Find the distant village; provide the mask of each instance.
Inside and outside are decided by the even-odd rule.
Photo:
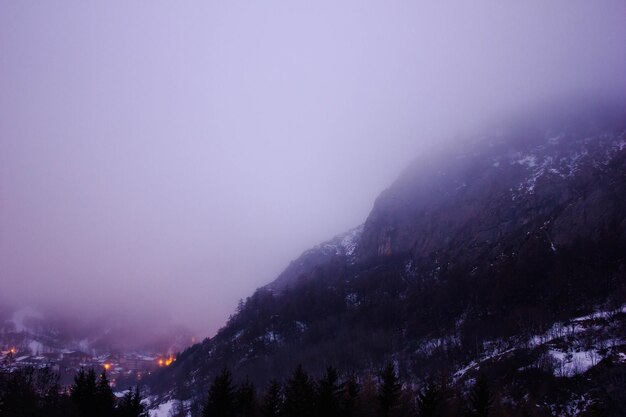
[[[140,380],[159,368],[171,365],[177,359],[173,354],[161,355],[149,355],[137,353],[105,354],[94,356],[78,350],[65,350],[34,354],[29,348],[21,349],[14,347],[4,347],[0,352],[0,367],[9,371],[17,369],[30,367],[37,368],[48,368],[59,375],[61,385],[68,385],[72,383],[75,374],[81,369],[93,369],[97,372],[105,371],[112,386],[122,383],[129,383]]]

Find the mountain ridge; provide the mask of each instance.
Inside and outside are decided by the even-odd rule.
[[[574,355],[572,341],[562,336],[537,345],[525,342],[548,332],[558,323],[572,323],[579,316],[602,310],[616,313],[571,337],[587,336],[604,345],[607,339],[619,341],[610,348],[588,347],[585,351],[600,355],[597,362],[610,358],[623,366],[626,335],[614,329],[624,323],[626,228],[626,120],[622,107],[606,117],[582,113],[551,125],[520,124],[475,138],[457,149],[419,158],[377,199],[360,232],[349,234],[347,249],[341,245],[343,234],[302,254],[278,278],[249,297],[216,336],[183,352],[176,364],[155,377],[153,387],[158,391],[191,376],[195,386],[206,387],[219,368],[230,367],[238,379],[247,376],[262,385],[268,376],[281,377],[301,363],[318,373],[328,364],[357,373],[371,372],[386,361],[394,361],[406,380],[418,381],[435,372],[456,375],[472,363],[481,363],[481,371],[497,365],[485,360],[497,345],[504,354],[497,360],[521,364],[516,369],[539,366],[557,367],[560,355]],[[478,370],[469,367],[456,381],[460,383]],[[553,368],[549,373],[555,377],[574,377],[566,373],[558,376]],[[505,378],[494,370],[494,378]]]

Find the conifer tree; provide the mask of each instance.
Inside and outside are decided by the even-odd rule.
[[[216,376],[209,390],[207,402],[203,411],[203,417],[235,417],[235,395],[230,372],[224,368],[220,374]]]
[[[282,409],[283,401],[280,384],[276,380],[272,380],[269,384],[263,399],[260,411],[262,417],[279,417]]]
[[[256,392],[253,384],[252,384],[247,377],[246,379],[238,388],[236,394],[236,403],[237,415],[240,417],[254,417],[257,413],[257,409]]]
[[[0,416],[25,415],[44,415],[48,417],[63,416],[67,400],[60,395],[59,376],[48,367],[40,368],[27,367],[5,373],[6,379],[0,377]]]
[[[148,415],[144,405],[142,404],[142,400],[138,386],[136,386],[135,390],[129,389],[120,402],[117,408],[116,417],[147,417]]]
[[[366,373],[360,380],[360,385],[359,398],[356,410],[356,415],[360,417],[376,417],[379,413],[379,385],[378,376],[375,376],[370,373]]]
[[[0,381],[0,416],[19,416],[36,415],[38,411],[37,402],[37,396],[32,384],[32,369],[24,369],[12,372],[2,373]]]
[[[395,416],[395,412],[399,405],[401,390],[401,385],[398,377],[392,364],[387,364],[379,376],[381,381],[378,394],[379,410],[379,417],[390,417]]]
[[[192,395],[190,391],[183,381],[177,381],[174,386],[174,390],[173,397],[176,399],[173,405],[172,409],[170,413],[172,417],[187,417],[190,411],[185,405],[183,398],[188,398]],[[203,407],[200,407],[200,412],[191,415],[200,415]],[[192,402],[192,406],[195,404]]]
[[[356,411],[357,403],[359,397],[360,389],[359,383],[354,375],[351,375],[345,382],[343,385],[342,407],[342,415],[346,417],[350,417],[355,415]]]
[[[339,416],[341,411],[342,387],[338,382],[339,378],[336,370],[331,366],[326,369],[326,373],[320,380],[318,384],[318,388],[316,406],[317,415],[332,417]]]
[[[76,408],[80,417],[92,417],[96,411],[94,409],[94,403],[96,396],[97,386],[95,370],[91,369],[86,372],[82,369],[81,369],[74,378],[74,383],[70,389],[70,397]]]
[[[314,415],[314,384],[309,376],[300,365],[296,369],[286,384],[285,391],[285,397],[282,417],[306,417]]]
[[[92,417],[110,417],[113,415],[115,402],[114,397],[106,372],[103,371],[100,376],[97,382],[95,394],[93,402],[94,409],[92,413]]]

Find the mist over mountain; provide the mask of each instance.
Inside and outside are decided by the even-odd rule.
[[[237,381],[247,377],[263,386],[269,377],[286,377],[300,363],[317,376],[330,364],[345,373],[374,374],[387,362],[394,362],[405,381],[422,382],[430,375],[448,374],[457,385],[486,372],[501,388],[500,394],[519,402],[523,394],[544,406],[565,407],[559,395],[588,396],[594,385],[610,377],[601,364],[612,363],[611,374],[623,375],[626,365],[626,298],[624,254],[626,250],[626,110],[623,101],[609,101],[601,106],[594,102],[539,108],[512,121],[486,130],[453,149],[419,156],[377,199],[364,225],[304,252],[274,282],[257,290],[244,301],[217,335],[184,351],[173,366],[155,375],[151,382],[153,389],[166,391],[176,384],[178,391],[192,396],[205,390],[224,366],[232,370]],[[535,371],[557,382],[555,387],[543,392],[532,387]],[[602,394],[616,401],[624,400],[618,391]],[[569,383],[582,374],[587,382],[576,386]]]
[[[76,351],[92,355],[116,354],[130,352],[158,353],[162,354],[180,351],[194,342],[197,338],[189,329],[156,316],[142,318],[111,314],[104,316],[76,315],[67,315],[65,311],[56,311],[48,309],[36,309],[32,307],[18,307],[10,308],[4,305],[0,311],[0,350],[13,349],[22,354],[30,356]]]
[[[223,2],[154,0],[149,2],[17,1],[0,1],[0,417],[140,417],[148,406],[150,417],[460,417],[623,417],[625,410],[625,226],[626,1],[621,0],[479,1],[455,2],[350,0]]]
[[[62,3],[8,1],[0,3],[0,211],[0,302],[93,314],[155,315],[186,325],[201,335],[212,336],[222,326],[239,299],[276,277],[298,254],[335,234],[364,222],[377,196],[415,156],[429,154],[446,142],[452,149],[468,140],[466,132],[552,97],[621,94],[626,90],[624,1],[563,0],[506,4],[490,0],[459,4],[406,1],[390,3],[364,0],[237,4],[193,1],[183,6],[165,0],[141,4],[62,0]]]

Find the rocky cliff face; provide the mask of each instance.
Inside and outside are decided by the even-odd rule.
[[[315,372],[330,363],[343,370],[368,371],[389,360],[397,362],[405,378],[417,380],[430,373],[444,371],[454,375],[457,382],[497,359],[500,369],[509,372],[551,362],[550,375],[557,375],[556,362],[572,352],[572,340],[557,336],[543,337],[553,329],[598,309],[614,312],[602,323],[591,324],[574,335],[591,334],[585,351],[598,353],[597,362],[610,357],[622,364],[626,359],[623,304],[626,300],[626,115],[623,106],[598,112],[580,111],[566,117],[534,117],[468,140],[456,148],[418,159],[378,199],[364,225],[302,254],[273,283],[256,291],[215,337],[187,350],[170,370],[156,378],[155,387],[192,376],[196,384],[206,384],[218,369],[226,366],[261,383],[269,376],[280,377],[302,362]],[[612,348],[601,348],[609,340],[617,341]]]
[[[599,233],[617,225],[610,222],[623,220],[623,200],[620,194],[623,184],[625,136],[623,123],[610,120],[601,125],[565,127],[527,132],[524,140],[517,139],[524,133],[502,131],[482,138],[456,153],[446,152],[437,157],[428,156],[415,162],[394,185],[380,195],[365,225],[363,235],[358,245],[357,255],[359,260],[398,254],[418,260],[434,256],[439,252],[446,252],[457,260],[471,260],[485,252],[497,252],[510,236],[523,232],[531,233],[542,229],[551,248],[569,244],[577,237],[587,236],[597,238]]]

